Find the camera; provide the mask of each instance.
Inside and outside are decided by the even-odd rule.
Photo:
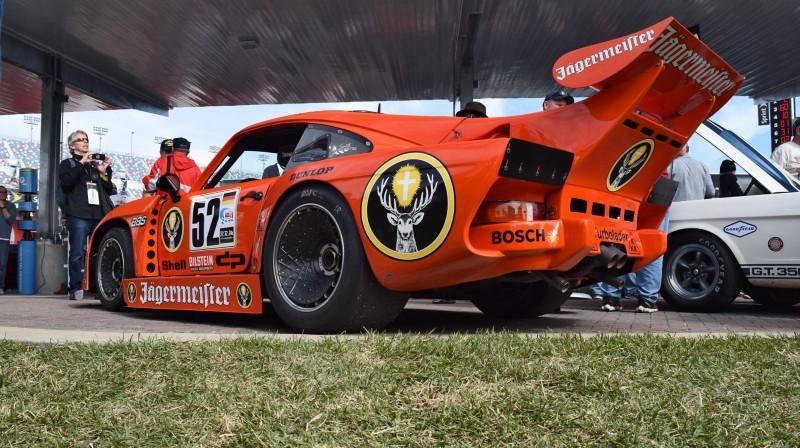
[[[103,161],[106,159],[106,155],[102,154],[92,154],[90,157],[91,160],[98,160]]]

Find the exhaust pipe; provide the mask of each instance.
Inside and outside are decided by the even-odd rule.
[[[556,274],[551,271],[542,271],[540,273],[544,281],[562,293],[567,292],[571,286],[569,282],[560,276]]]
[[[610,285],[619,290],[623,288],[624,284],[624,280],[620,278],[615,276],[608,272],[602,269],[596,269],[588,274],[595,279]]]
[[[620,255],[617,261],[616,266],[617,269],[621,269],[624,267],[628,260],[627,254],[623,254],[621,255]]]
[[[625,253],[614,247],[605,245],[600,245],[600,255],[598,256],[605,267],[611,269],[609,268],[619,267],[623,266],[627,260],[627,256]],[[625,258],[620,266],[619,259],[623,257]]]

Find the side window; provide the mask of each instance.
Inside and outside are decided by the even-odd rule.
[[[232,148],[220,164],[216,167],[205,188],[211,188],[255,180],[263,178],[266,169],[278,162],[278,155],[281,150],[292,149],[296,147],[305,130],[305,126],[292,126],[294,127],[267,130],[245,136]]]
[[[352,132],[328,126],[310,124],[306,128],[298,143],[288,168],[307,162],[340,157],[369,152],[373,149],[370,141]]]

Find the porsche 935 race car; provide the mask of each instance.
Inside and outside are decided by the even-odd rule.
[[[303,332],[336,332],[385,327],[397,317],[411,294],[436,293],[470,300],[486,314],[505,317],[536,316],[556,310],[568,297],[568,289],[588,282],[607,280],[648,264],[666,250],[666,235],[657,229],[674,194],[674,186],[660,175],[701,122],[727,102],[744,79],[671,17],[642,31],[565,54],[553,66],[554,79],[567,88],[593,87],[598,92],[584,101],[559,109],[502,118],[416,117],[357,112],[321,112],[300,114],[259,123],[234,134],[187,193],[179,191],[175,175],[159,178],[159,188],[168,195],[142,199],[120,206],[102,220],[91,238],[84,288],[96,290],[104,307],[115,311],[124,307],[248,313],[261,313],[265,296],[287,326]],[[260,157],[278,152],[281,147],[293,150],[290,163],[279,177],[262,179]]]
[[[799,257],[800,237],[796,229],[800,212],[800,182],[792,178],[737,135],[709,120],[699,128],[697,134],[723,153],[744,171],[742,187],[744,196],[674,203],[671,208],[667,251],[665,255],[661,292],[666,301],[679,310],[707,312],[721,311],[744,290],[754,301],[770,306],[789,306],[800,303],[800,263]]]

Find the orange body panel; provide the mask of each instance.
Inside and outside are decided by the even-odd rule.
[[[157,197],[134,201],[116,209],[104,219],[90,242],[95,250],[104,231],[112,227],[129,228],[134,242],[135,280],[126,283],[142,287],[194,287],[208,282],[233,287],[245,281],[253,295],[263,292],[254,279],[271,273],[262,268],[264,242],[274,209],[291,193],[324,184],[339,193],[349,206],[371,270],[384,287],[402,292],[450,286],[522,272],[550,271],[578,281],[586,274],[574,270],[607,246],[623,252],[630,259],[623,272],[638,269],[664,253],[667,237],[657,229],[668,204],[646,202],[657,180],[700,123],[730,99],[744,79],[672,18],[649,28],[615,40],[570,52],[553,65],[554,78],[567,87],[593,86],[600,91],[588,99],[563,108],[517,116],[493,118],[421,117],[338,111],[299,114],[255,124],[237,133],[220,151],[189,192],[177,200]],[[329,148],[329,157],[292,166],[280,177],[207,187],[217,169],[241,143],[266,134],[302,128],[325,127],[357,135],[368,141],[370,151],[356,154]],[[522,201],[540,204],[547,210],[543,220],[484,223],[475,221],[477,212],[484,202]],[[158,304],[158,308],[199,309],[183,301]],[[247,312],[228,302],[226,306],[211,305],[203,310]],[[139,299],[128,306],[144,306]],[[94,268],[87,259],[87,274]]]

